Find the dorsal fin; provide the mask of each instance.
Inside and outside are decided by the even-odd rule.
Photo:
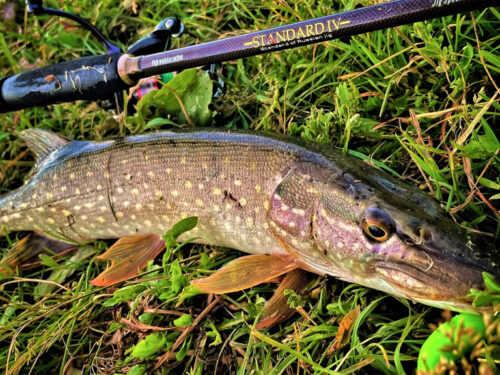
[[[21,138],[25,141],[30,149],[36,156],[37,164],[41,163],[48,155],[58,148],[65,145],[71,141],[71,140],[62,136],[45,130],[39,129],[25,129],[20,134]]]

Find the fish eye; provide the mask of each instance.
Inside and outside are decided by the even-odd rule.
[[[371,236],[377,239],[381,239],[387,236],[387,235],[386,231],[382,228],[376,225],[371,225],[368,227],[368,231]]]
[[[364,232],[368,239],[375,241],[382,242],[387,240],[394,231],[395,226],[394,223],[388,214],[381,210],[377,208],[368,208],[365,212],[361,221],[361,225]]]

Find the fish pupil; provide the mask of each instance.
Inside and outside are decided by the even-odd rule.
[[[382,238],[386,235],[385,231],[381,228],[375,225],[370,225],[368,228],[370,235],[374,237],[375,238]]]

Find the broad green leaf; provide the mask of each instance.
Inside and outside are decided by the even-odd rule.
[[[145,285],[140,284],[138,285],[132,285],[126,286],[114,292],[112,297],[103,303],[103,306],[108,307],[113,306],[119,303],[132,300],[138,295],[146,289]]]
[[[173,248],[176,244],[176,239],[182,234],[196,227],[198,221],[198,217],[189,217],[182,220],[175,224],[163,237],[166,243],[164,245],[168,248]]]
[[[146,372],[147,366],[146,364],[137,364],[130,368],[128,372],[127,371],[127,375],[142,375]]]
[[[192,317],[188,314],[185,314],[181,316],[173,321],[174,325],[177,327],[182,327],[191,325],[193,321]]]
[[[162,348],[163,348],[166,342],[166,338],[164,334],[160,332],[156,332],[147,336],[136,344],[132,351],[131,356],[138,359],[143,359],[158,352]]]
[[[138,105],[138,111],[141,117],[146,118],[175,118],[177,123],[183,123],[187,122],[185,111],[192,122],[197,126],[206,126],[210,122],[212,115],[209,105],[212,99],[213,82],[207,72],[199,69],[190,69],[180,73],[158,90],[151,91],[141,99]]]

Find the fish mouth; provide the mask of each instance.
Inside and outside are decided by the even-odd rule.
[[[432,278],[424,273],[420,268],[400,263],[393,263],[377,262],[374,266],[376,273],[383,279],[391,285],[404,296],[411,299],[422,298],[434,300],[443,298],[442,294],[439,293],[430,288],[431,283],[436,282]]]
[[[407,298],[415,300],[438,301],[469,305],[472,303],[468,298],[471,289],[484,289],[484,284],[482,272],[491,270],[486,269],[480,265],[467,260],[459,259],[445,259],[435,256],[431,257],[427,255],[428,259],[426,262],[420,262],[413,264],[409,263],[381,261],[375,262],[374,267],[375,272],[384,280],[392,286]]]

